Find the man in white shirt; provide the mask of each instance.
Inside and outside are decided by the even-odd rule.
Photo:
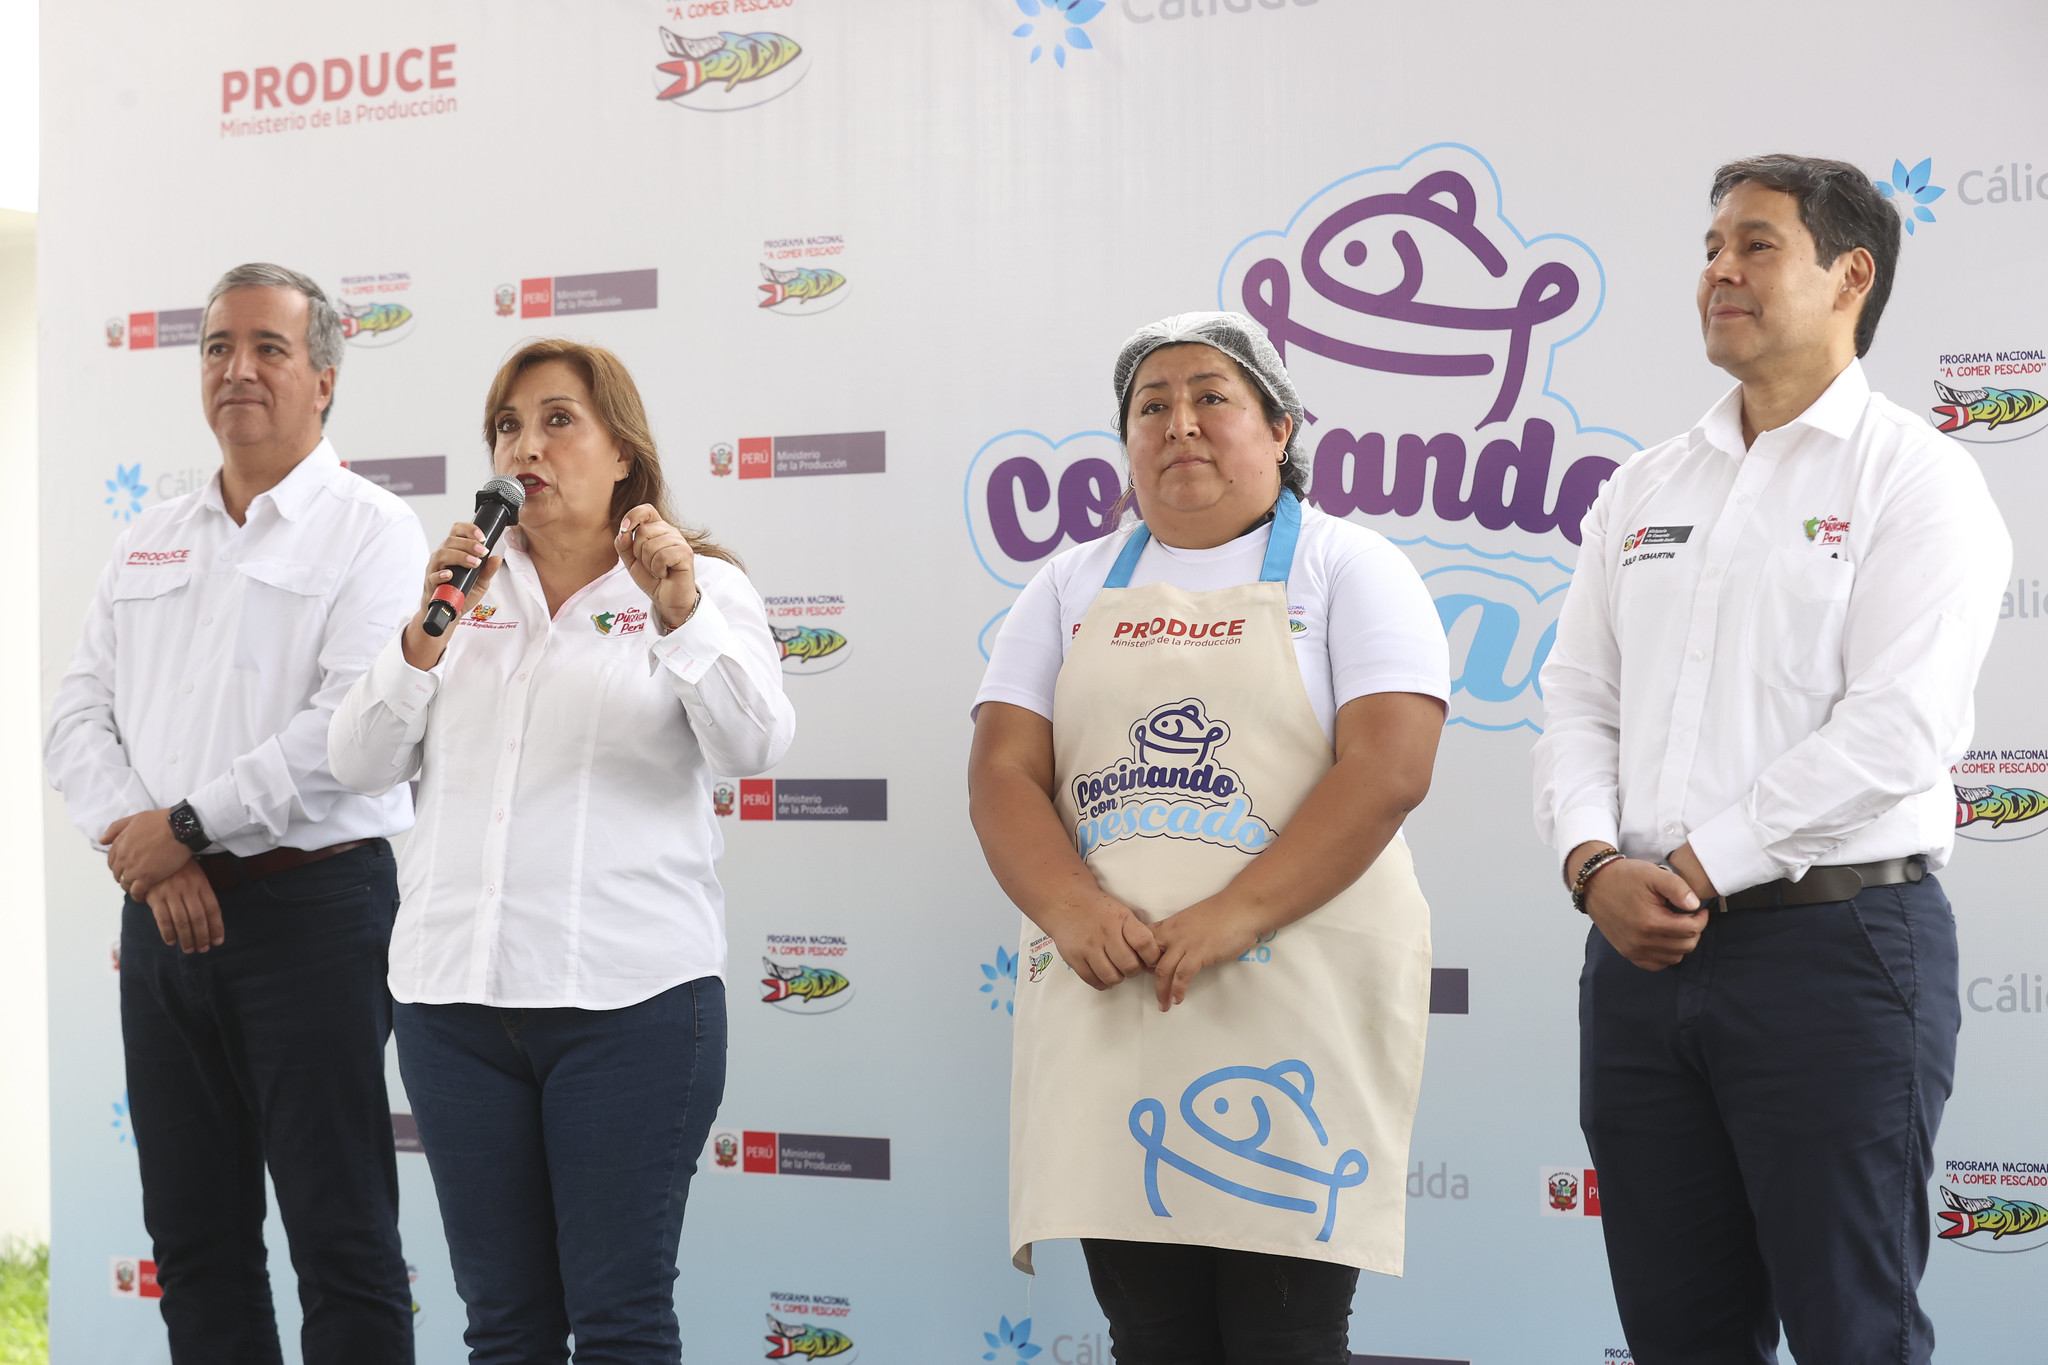
[[[1582,1123],[1600,1179],[1611,1274],[1630,1347],[1640,1364],[1775,1362],[1780,1323],[1800,1364],[1928,1361],[1934,1332],[1916,1297],[1929,1243],[1928,1185],[1935,1132],[1952,1083],[1959,1016],[1955,923],[1936,879],[1954,843],[1949,769],[1973,731],[1972,690],[1996,620],[2012,545],[1979,471],[1962,447],[1868,388],[1861,366],[1889,291],[1900,244],[1899,219],[1861,172],[1840,162],[1767,155],[1717,172],[1698,299],[1708,358],[1740,381],[1689,433],[1637,454],[1615,474],[1585,518],[1579,562],[1542,680],[1548,719],[1535,753],[1536,821],[1592,925],[1581,983]]]
[[[263,1240],[266,1164],[277,1193],[304,1306],[303,1355],[308,1365],[408,1365],[413,1359],[411,1297],[397,1229],[398,1186],[383,1057],[391,1026],[385,955],[398,900],[389,838],[412,824],[406,788],[372,798],[345,790],[327,769],[328,722],[342,695],[411,614],[427,554],[420,524],[400,500],[344,469],[324,437],[343,341],[337,313],[312,279],[275,265],[243,265],[221,277],[203,311],[201,399],[225,463],[205,489],[148,509],[118,540],[54,703],[46,751],[47,775],[126,893],[121,934],[121,1002],[130,1109],[172,1357],[178,1364],[255,1365],[280,1359]]]

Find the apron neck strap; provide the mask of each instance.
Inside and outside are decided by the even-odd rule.
[[[1301,525],[1300,505],[1293,491],[1283,487],[1273,510],[1272,527],[1259,581],[1285,583],[1288,579]],[[1103,583],[1103,589],[1126,589],[1144,550],[1151,540],[1149,528],[1140,520]]]

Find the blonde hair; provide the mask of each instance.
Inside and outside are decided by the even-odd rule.
[[[633,507],[649,503],[664,520],[680,529],[694,552],[745,568],[737,555],[713,541],[706,532],[683,525],[672,509],[657,450],[639,391],[623,362],[607,349],[559,338],[535,340],[521,347],[500,367],[488,390],[482,429],[487,449],[495,450],[497,413],[506,403],[514,383],[529,367],[556,360],[574,367],[588,386],[596,414],[630,462],[629,472],[614,487],[609,516],[618,521]]]

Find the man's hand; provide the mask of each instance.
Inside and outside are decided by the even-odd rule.
[[[1695,948],[1707,921],[1698,897],[1677,874],[1644,860],[1623,858],[1598,870],[1587,888],[1586,904],[1589,914],[1611,946],[1634,966],[1653,971],[1674,965]]]
[[[192,861],[192,851],[174,837],[170,828],[167,809],[144,811],[114,823],[102,837],[102,842],[109,843],[108,865],[116,880],[127,894],[139,901],[147,901],[152,888]]]
[[[196,863],[189,861],[156,884],[147,892],[147,900],[165,944],[178,946],[185,953],[204,952],[224,942],[224,925],[215,894],[204,872]]]
[[[1120,901],[1104,893],[1086,903],[1064,909],[1051,925],[1040,921],[1040,927],[1051,934],[1062,959],[1091,987],[1104,991],[1148,970],[1158,961],[1160,951],[1152,929]]]
[[[1157,997],[1162,1013],[1183,1002],[1189,985],[1200,971],[1215,964],[1236,960],[1255,946],[1261,927],[1248,912],[1222,897],[1211,897],[1164,919],[1151,928],[1161,948],[1154,970]]]

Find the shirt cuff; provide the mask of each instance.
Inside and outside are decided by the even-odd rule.
[[[411,721],[417,721],[437,695],[440,679],[439,671],[424,671],[414,668],[404,659],[402,633],[390,641],[374,662],[369,672],[371,697],[384,703]],[[445,648],[441,657],[445,661],[447,654]]]
[[[244,808],[233,774],[229,772],[221,775],[185,797],[200,821],[206,836],[213,845],[221,845],[225,839],[254,827],[246,817]]]
[[[1589,806],[1561,813],[1556,819],[1554,834],[1555,852],[1561,869],[1574,849],[1590,841],[1599,841],[1619,849],[1618,821],[1614,812]]]
[[[1725,896],[1778,879],[1785,875],[1761,843],[1742,803],[1736,803],[1690,833],[1687,842],[1718,893]]]
[[[710,595],[700,589],[701,595],[695,611],[682,626],[649,640],[650,675],[664,666],[684,684],[695,685],[721,657],[733,652],[736,638],[724,615]]]

